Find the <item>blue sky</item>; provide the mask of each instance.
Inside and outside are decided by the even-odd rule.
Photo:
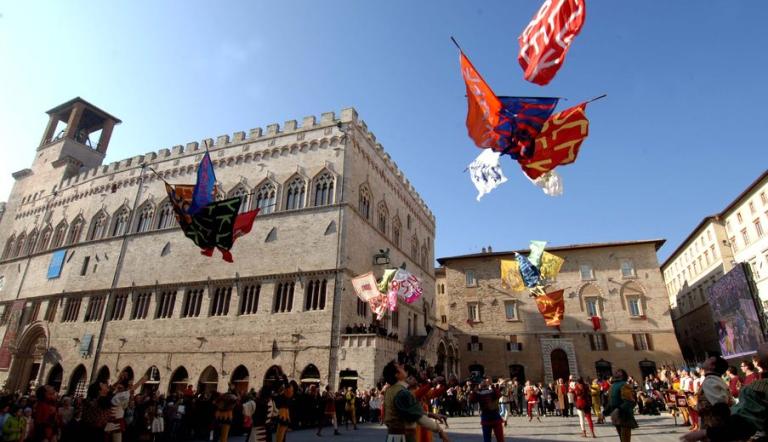
[[[719,211],[768,166],[765,138],[768,54],[763,42],[768,1],[724,1],[624,2],[588,0],[586,22],[557,77],[546,88],[525,82],[516,60],[517,38],[542,0],[519,0],[502,2],[414,1],[134,2],[7,2],[0,5],[0,129],[4,153],[0,166],[0,201],[6,198],[12,184],[11,173],[29,166],[47,121],[44,111],[78,95],[122,119],[112,138],[107,162],[178,144],[353,106],[410,179],[437,217],[436,256],[473,253],[490,244],[497,250],[527,247],[529,239],[545,239],[556,245],[663,237],[669,241],[659,254],[663,260],[703,217]],[[451,35],[455,36],[498,95],[568,96],[560,108],[606,92],[609,96],[589,107],[590,133],[575,164],[558,169],[565,181],[565,195],[550,199],[526,180],[513,160],[501,160],[509,181],[479,202],[464,168],[479,153],[466,134],[464,88]]]

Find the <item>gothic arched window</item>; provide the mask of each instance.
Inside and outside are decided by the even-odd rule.
[[[13,258],[20,256],[23,250],[23,249],[25,242],[26,237],[25,233],[23,233],[18,236],[14,245],[12,253],[10,257]]]
[[[157,229],[165,229],[173,227],[175,224],[175,217],[172,204],[170,201],[165,201],[160,207],[158,212],[158,216]]]
[[[136,233],[146,232],[150,230],[152,225],[152,221],[154,214],[154,208],[151,203],[147,202],[139,209],[138,215],[138,219],[136,225]]]
[[[286,210],[296,210],[304,207],[306,191],[306,183],[303,177],[297,176],[288,183],[286,191],[286,204],[285,206]]]
[[[315,178],[314,184],[314,189],[315,193],[314,198],[314,207],[333,204],[334,198],[334,177],[330,172],[326,171]]]
[[[386,203],[382,201],[383,202],[379,203],[377,212],[378,222],[377,227],[380,232],[385,235],[387,234],[387,221],[389,216],[388,209]]]
[[[398,247],[401,247],[401,230],[402,226],[400,221],[399,216],[396,216],[393,221],[392,232],[392,236],[394,244]]]
[[[8,238],[2,255],[2,259],[4,259],[9,258],[11,254],[14,247],[15,240],[15,236],[13,234],[12,236]]]
[[[39,252],[43,251],[47,249],[53,232],[52,227],[48,224],[43,230],[41,234],[40,239],[37,246],[36,251]]]
[[[360,187],[359,196],[359,210],[361,214],[366,220],[370,220],[371,216],[371,193],[366,184],[364,184]]]
[[[69,230],[69,233],[66,242],[67,245],[75,244],[79,242],[85,222],[81,216],[80,215],[72,224]]]
[[[255,206],[260,209],[260,214],[269,214],[275,212],[276,196],[276,188],[275,184],[269,181],[266,181],[258,188],[255,194]]]
[[[112,236],[119,236],[125,234],[127,230],[128,226],[128,220],[130,213],[127,207],[123,207],[115,213],[114,218],[112,230]]]
[[[103,238],[106,232],[107,224],[107,215],[101,210],[94,218],[91,224],[91,228],[88,236],[87,237],[88,240],[95,240]]]
[[[34,253],[35,249],[35,247],[39,234],[36,228],[28,235],[26,242],[25,251],[24,253],[27,255]]]
[[[237,186],[229,192],[228,197],[230,198],[237,197],[241,197],[241,202],[238,214],[246,212],[250,210],[251,200],[251,196],[249,190],[242,184]]]

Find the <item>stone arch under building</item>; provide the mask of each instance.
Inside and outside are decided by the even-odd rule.
[[[248,392],[249,382],[249,377],[250,377],[248,369],[243,365],[238,365],[233,371],[230,378],[230,382],[234,387],[237,392],[242,394]]]
[[[126,376],[128,381],[133,382],[135,378],[134,376],[134,372],[131,366],[126,366],[119,372],[121,373],[125,373]]]
[[[447,352],[445,343],[442,341],[438,344],[437,353],[437,358],[436,363],[434,368],[436,374],[441,376],[445,375],[448,370],[446,368]]]
[[[219,378],[217,370],[212,366],[208,365],[202,372],[198,381],[198,387],[197,389],[198,393],[212,393],[218,391],[218,382]]]
[[[85,397],[87,392],[88,385],[87,370],[83,364],[79,364],[73,371],[70,377],[67,392],[68,395],[73,397]]]
[[[38,379],[44,370],[44,359],[48,351],[49,345],[49,339],[46,327],[43,323],[37,322],[28,327],[17,340],[18,345],[11,349],[13,356],[13,361],[10,368],[8,378],[7,387],[9,391],[22,391],[26,393],[33,385],[38,383]]]
[[[49,372],[47,377],[46,384],[52,386],[59,393],[62,383],[63,379],[63,367],[58,363],[53,366]]]
[[[265,373],[263,383],[264,385],[272,387],[276,386],[282,379],[284,375],[284,373],[281,367],[277,365],[272,365]]]
[[[98,372],[97,371],[96,381],[105,383],[109,383],[110,379],[110,372],[109,368],[105,365],[100,368]]]
[[[300,381],[302,385],[311,385],[309,384],[319,385],[320,381],[321,381],[319,369],[313,364],[309,364],[301,371]]]
[[[168,389],[169,394],[172,393],[179,392],[179,393],[184,391],[190,383],[188,372],[184,366],[180,366],[175,369],[170,378]]]
[[[146,370],[145,375],[147,379],[142,386],[141,389],[142,394],[151,394],[158,390],[161,380],[160,376],[160,372],[157,366],[153,365]]]

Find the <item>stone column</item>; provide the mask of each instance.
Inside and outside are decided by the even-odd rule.
[[[54,134],[56,128],[59,120],[56,115],[51,115],[40,144],[41,147],[46,144],[52,141]]]
[[[84,105],[81,103],[75,103],[70,113],[65,134],[66,137],[72,139],[76,139],[77,132],[76,134],[77,127],[81,119],[84,109]]]
[[[107,149],[115,124],[114,120],[108,119],[104,123],[99,141],[97,147],[98,152],[106,154]]]

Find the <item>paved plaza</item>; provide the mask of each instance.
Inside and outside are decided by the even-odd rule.
[[[509,425],[505,430],[505,440],[514,441],[531,441],[535,440],[562,441],[584,440],[581,436],[577,417],[568,418],[554,417],[543,418],[541,422],[534,421],[528,422],[527,418],[516,417],[509,419]],[[674,425],[673,419],[667,413],[660,416],[636,416],[640,427],[632,432],[632,440],[640,442],[670,442],[679,440],[680,436],[686,432],[686,428]],[[289,433],[288,442],[349,441],[384,441],[386,432],[384,426],[365,424],[359,426],[357,431],[341,429],[341,436],[333,436],[333,429],[324,429],[323,436],[319,439],[313,430],[302,430]],[[449,436],[452,442],[482,441],[478,415],[476,417],[449,418]],[[619,440],[615,430],[609,425],[596,425],[597,440]],[[245,440],[243,437],[230,439],[239,442]],[[435,442],[440,440],[436,437]]]

